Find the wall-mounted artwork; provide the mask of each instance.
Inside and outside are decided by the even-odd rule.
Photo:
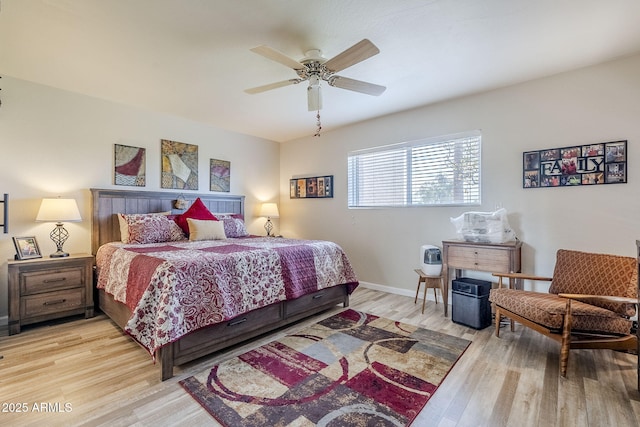
[[[627,183],[627,141],[618,141],[525,152],[523,154],[523,188],[552,187]]]
[[[210,159],[210,191],[226,192],[230,192],[230,162],[228,161],[214,159]]]
[[[290,198],[333,198],[333,175],[329,176],[324,176],[305,178],[295,178],[290,180]]]
[[[114,185],[142,186],[146,186],[146,152],[145,148],[135,147],[117,144],[114,144]]]
[[[161,140],[162,169],[161,182],[161,188],[173,189],[198,190],[198,146],[169,140]]]

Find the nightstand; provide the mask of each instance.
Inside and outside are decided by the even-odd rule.
[[[8,260],[8,277],[9,335],[20,333],[21,326],[67,316],[84,313],[86,318],[94,317],[93,280],[92,272],[94,260],[93,256],[89,254],[72,254],[68,257],[60,258],[44,258],[16,261]]]

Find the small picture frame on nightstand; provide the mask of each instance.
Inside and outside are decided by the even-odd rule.
[[[42,256],[41,252],[36,239],[33,235],[28,237],[13,237],[14,245],[17,253],[15,259],[20,260],[36,258],[41,258]]]

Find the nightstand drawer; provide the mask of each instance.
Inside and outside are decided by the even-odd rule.
[[[84,312],[84,288],[73,289],[55,292],[44,293],[39,295],[26,296],[21,299],[21,317],[28,318],[55,313],[65,312],[73,310],[78,310],[78,312]]]
[[[21,295],[28,295],[65,289],[84,287],[83,283],[84,273],[83,268],[66,268],[55,270],[47,270],[27,272],[20,274]]]

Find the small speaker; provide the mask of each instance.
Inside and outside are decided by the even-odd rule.
[[[491,325],[492,320],[490,304],[488,298],[488,291],[491,287],[491,282],[464,278],[453,281],[452,292],[452,322],[471,327],[475,329],[483,329]]]
[[[452,280],[452,290],[465,294],[470,294],[476,296],[480,296],[489,295],[492,286],[491,282],[483,280],[468,278],[463,278]]]

